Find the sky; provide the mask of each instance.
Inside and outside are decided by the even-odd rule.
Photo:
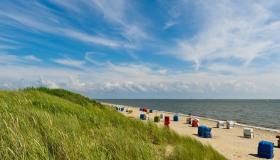
[[[32,86],[36,87],[43,86],[53,88],[63,88],[78,92],[93,98],[156,98],[189,99],[257,99],[263,98],[274,99],[280,99],[280,1],[274,0],[265,1],[261,0],[155,0],[143,0],[139,1],[131,0],[37,0],[26,1],[20,0],[1,0],[0,5],[0,89],[18,89]]]

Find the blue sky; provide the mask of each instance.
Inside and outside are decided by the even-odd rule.
[[[31,86],[45,86],[53,88],[64,88],[79,92],[95,98],[280,98],[280,70],[280,18],[279,1],[274,0],[268,1],[214,0],[176,0],[172,1],[158,0],[151,1],[147,0],[140,1],[124,0],[73,0],[69,1],[65,0],[17,1],[1,0],[0,8],[0,89],[13,89]]]

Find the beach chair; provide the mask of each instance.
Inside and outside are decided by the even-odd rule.
[[[164,118],[164,114],[162,112],[160,115],[160,119],[163,119]]]
[[[160,117],[159,116],[155,116],[154,118],[154,122],[156,122],[156,123],[160,121]]]
[[[274,144],[272,142],[264,141],[260,141],[258,145],[258,157],[263,158],[272,159],[274,156],[273,150]]]
[[[215,127],[220,128],[224,128],[225,124],[225,121],[218,121],[217,124],[217,126]]]
[[[173,121],[179,121],[179,115],[177,114],[176,113],[173,117]]]
[[[279,135],[275,137],[279,140],[277,140],[278,142],[278,146],[276,147],[280,148],[280,135]]]
[[[146,118],[146,114],[142,113],[140,115],[140,120],[146,120],[147,116]]]
[[[244,128],[243,131],[244,138],[250,138],[250,139],[254,138],[254,133],[252,128]]]
[[[170,121],[170,117],[169,116],[165,116],[164,119],[164,125],[168,127],[169,127]]]
[[[120,107],[120,111],[123,112],[124,111],[124,107]]]
[[[233,128],[235,124],[235,122],[233,121],[227,121],[226,124],[226,128],[229,129]]]
[[[148,112],[148,108],[146,107],[144,107],[143,110],[143,112]]]
[[[128,112],[130,114],[134,111],[131,109],[129,109]]]
[[[198,127],[199,125],[199,119],[193,119],[192,122],[192,127]]]
[[[188,117],[186,120],[186,124],[192,124],[192,119],[193,121],[192,117]]]
[[[212,129],[206,126],[202,125],[198,127],[198,136],[204,138],[211,138],[212,136],[211,131]]]

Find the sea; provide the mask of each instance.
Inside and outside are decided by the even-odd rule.
[[[145,106],[149,108],[162,111],[166,111],[178,113],[188,114],[190,113],[197,116],[220,120],[231,120],[236,121],[239,123],[255,126],[268,128],[275,129],[280,129],[280,100],[212,100],[182,99],[101,99],[97,101],[110,103],[115,104],[132,106],[137,107],[143,107]]]

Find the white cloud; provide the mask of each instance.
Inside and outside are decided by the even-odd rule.
[[[163,7],[167,10],[166,16],[165,18],[167,19],[165,23],[164,24],[163,29],[166,30],[172,27],[177,25],[181,22],[185,20],[186,19],[182,19],[182,14],[185,15],[185,13],[181,11],[189,10],[184,6],[186,6],[184,1],[159,1]]]
[[[94,52],[90,51],[92,52],[86,52],[85,55],[85,60],[95,65],[100,66],[106,65],[109,62],[104,60],[107,58],[105,53],[99,52]]]
[[[70,37],[81,40],[82,41],[90,43],[97,44],[110,47],[113,48],[127,48],[131,49],[135,48],[132,44],[124,42],[124,41],[119,40],[115,40],[99,36],[95,36],[88,34],[80,32],[79,32],[72,30],[65,29],[61,29],[61,31],[65,33],[68,37]]]
[[[37,82],[32,84],[33,87],[41,87],[56,88],[60,88],[60,87],[56,82],[46,79],[45,79],[41,77]]]
[[[0,63],[4,63],[4,64],[18,62],[21,60],[17,57],[19,56],[8,54],[0,53]]]
[[[215,60],[239,60],[243,62],[243,65],[248,66],[252,61],[258,57],[271,54],[276,48],[280,48],[279,42],[280,28],[279,24],[280,20],[276,18],[274,14],[267,5],[260,3],[262,2],[250,1],[242,2],[242,5],[236,1],[211,2],[203,1],[202,4],[199,0],[197,3],[201,4],[199,9],[201,14],[204,16],[202,28],[194,37],[189,37],[181,39],[177,39],[175,48],[171,47],[165,54],[169,54],[184,60],[193,62],[198,70],[204,62],[215,63]]]
[[[51,0],[49,1],[57,5],[65,8],[71,11],[74,11],[75,13],[79,13],[83,11],[82,9],[83,4],[81,2],[84,0],[75,1],[71,1],[71,3],[67,2],[69,1],[61,0]]]
[[[117,0],[113,2],[115,3],[111,3],[110,0],[92,0],[92,1],[95,7],[96,5],[98,9],[103,12],[105,18],[111,21],[118,23],[122,25],[126,25],[125,15],[125,11],[127,8],[128,2],[127,4],[125,0]]]
[[[277,82],[280,78],[278,73],[279,65],[272,73],[250,73],[238,76],[232,75],[223,75],[216,73],[199,72],[187,73],[176,73],[168,72],[164,74],[161,74],[159,69],[153,69],[147,66],[131,64],[124,65],[111,64],[100,68],[89,68],[82,70],[75,70],[63,68],[50,68],[31,66],[8,65],[4,67],[0,67],[0,76],[1,88],[20,88],[30,86],[46,86],[55,88],[59,87],[69,89],[83,93],[96,98],[125,98],[128,96],[146,98],[189,98],[216,98],[278,98],[280,86]]]
[[[99,37],[93,36],[86,34],[82,33],[69,30],[65,32],[67,33],[67,35],[72,37],[77,38],[83,41],[93,43],[99,44],[112,47],[118,47],[121,45],[116,41],[114,41],[112,40]]]
[[[1,34],[0,37],[0,41],[3,41],[5,43],[10,43],[8,44],[12,43],[13,44],[18,43],[16,41],[6,37],[1,37]],[[9,48],[15,48],[11,46],[13,45],[5,45],[1,44],[0,48],[5,48],[5,46]]]
[[[22,26],[14,23],[18,23],[22,25],[23,25],[23,29],[26,31],[32,32],[37,31],[41,32],[45,32],[68,37],[84,42],[101,45],[114,48],[118,47],[125,48],[133,49],[135,47],[130,43],[128,43],[121,40],[118,40],[110,38],[105,38],[104,36],[94,35],[90,34],[78,29],[72,28],[72,26],[70,26],[60,25],[62,24],[57,22],[62,21],[64,20],[56,16],[47,10],[47,11],[37,6],[38,7],[33,10],[35,12],[31,12],[28,10],[19,10],[22,12],[8,10],[10,11],[0,11],[0,17],[3,16],[1,17],[9,18],[11,20],[6,20],[3,22],[9,25],[14,26],[17,28]],[[49,18],[47,19],[42,19],[41,17],[42,15],[38,16],[37,12],[39,12],[47,17]],[[0,45],[1,50],[1,46],[6,48],[10,46],[7,45]]]
[[[19,56],[11,54],[1,53],[0,54],[0,64],[6,64],[4,65],[11,64],[17,64],[19,65],[24,63],[31,64],[34,62],[41,62],[42,60],[37,57],[33,55]]]
[[[119,25],[121,32],[122,36],[124,36],[130,43],[134,44],[133,47],[134,48],[141,43],[146,42],[143,40],[149,40],[153,39],[149,33],[145,30],[145,28],[144,24],[148,24],[148,20],[140,16],[140,14],[137,14],[137,9],[131,5],[130,6],[131,2],[124,0],[117,0],[112,3],[108,0],[92,0],[93,4],[100,12],[104,14],[104,18],[113,23]],[[133,19],[137,19],[137,21],[131,21],[131,16],[134,16]]]
[[[178,23],[175,21],[167,21],[164,26],[163,29],[165,30],[170,28],[176,25]]]
[[[39,58],[33,55],[29,55],[22,57],[26,60],[37,62],[41,62],[43,61]]]
[[[15,47],[16,46],[5,44],[0,44],[0,50],[10,49],[14,49]]]
[[[77,68],[83,67],[81,66],[85,64],[85,63],[84,61],[76,60],[67,58],[65,59],[54,59],[53,62],[55,62],[55,63],[67,66],[74,67],[79,67]]]

